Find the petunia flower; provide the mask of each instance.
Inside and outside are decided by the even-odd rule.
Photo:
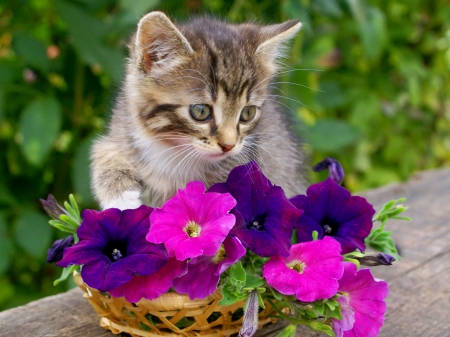
[[[389,291],[386,281],[375,279],[371,273],[370,269],[362,269],[358,271],[355,264],[346,262],[344,265],[344,273],[342,277],[339,281],[339,293],[346,297],[349,305],[354,312],[354,324],[351,330],[343,331],[343,337],[374,337],[378,335],[380,329],[384,322],[384,315],[386,311],[386,304],[384,300]]]
[[[331,297],[337,293],[339,285],[338,280],[342,275],[343,271],[343,267],[340,244],[334,238],[326,237],[321,240],[300,243],[293,245],[289,251],[289,256],[285,258],[279,255],[270,258],[262,268],[262,273],[268,284],[281,293],[285,295],[295,295],[298,300],[306,302],[310,302]]]
[[[217,253],[213,256],[201,256],[190,260],[186,274],[180,276],[173,281],[174,288],[178,293],[185,294],[187,293],[191,299],[199,298],[200,299],[204,298],[215,292],[221,274],[227,270],[229,266],[235,263],[246,253],[245,249],[237,238],[228,236],[224,241]]]
[[[315,184],[311,186],[307,189],[307,195],[299,195],[290,199],[293,204],[304,211],[304,213],[297,222],[296,226],[297,230],[298,241],[301,242],[312,240],[312,231],[318,231],[318,238],[322,238],[327,235],[332,236],[342,244],[342,253],[348,253],[358,249],[361,251],[365,250],[364,240],[370,232],[373,225],[372,218],[375,212],[374,208],[363,197],[351,196],[350,192],[340,186],[329,177],[326,181]]]
[[[291,246],[291,237],[293,228],[303,211],[295,207],[286,197],[281,187],[273,185],[262,172],[256,162],[252,161],[246,165],[238,166],[231,171],[226,182],[213,185],[209,190],[222,193],[229,192],[237,201],[237,206],[231,211],[236,217],[236,224],[229,234],[239,238],[244,246],[256,254],[263,257],[270,257],[276,255],[288,256],[288,251]]]
[[[81,275],[85,283],[91,287],[103,292],[109,291],[129,281],[136,275],[145,276],[153,274],[166,264],[168,257],[163,245],[152,244],[144,239],[150,226],[149,219],[152,208],[143,205],[137,209],[120,211],[119,209],[110,209],[100,212],[92,210],[85,210],[82,215],[84,220],[77,231],[79,242],[71,247],[65,249],[63,259],[57,265],[63,267],[70,265],[82,265]]]
[[[126,300],[132,303],[138,302],[141,298],[145,298],[149,300],[155,299],[168,291],[172,287],[174,279],[184,272],[187,261],[179,261],[172,257],[163,267],[153,274],[146,276],[140,276],[136,275],[128,282],[108,292],[115,297],[125,297]]]
[[[151,243],[164,243],[170,257],[176,257],[179,261],[203,255],[211,256],[217,253],[221,244],[235,223],[235,216],[228,213],[236,204],[236,200],[228,193],[224,194],[216,193],[205,193],[205,185],[201,182],[195,181],[187,184],[185,190],[179,190],[177,194],[163,205],[161,209],[155,209],[150,217],[151,226],[146,238]]]

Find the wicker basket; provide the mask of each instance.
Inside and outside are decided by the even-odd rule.
[[[74,273],[75,283],[83,290],[84,295],[101,318],[100,325],[116,334],[124,332],[132,336],[155,337],[159,336],[210,337],[226,337],[239,332],[241,327],[244,301],[238,302],[229,306],[221,306],[217,303],[221,298],[221,293],[218,289],[214,294],[202,300],[190,300],[188,296],[171,292],[165,294],[154,300],[142,299],[134,305],[123,298],[116,298],[89,287],[83,282],[80,274]],[[267,316],[275,311],[269,303],[265,303],[266,308],[259,313],[259,328],[276,320]]]

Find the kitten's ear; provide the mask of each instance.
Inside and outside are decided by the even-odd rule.
[[[153,70],[163,69],[167,69],[177,65],[194,52],[191,46],[187,40],[164,13],[157,11],[146,14],[139,22],[134,45],[134,52],[137,58],[138,66],[147,73]]]
[[[274,72],[276,69],[276,60],[284,56],[285,49],[285,45],[300,29],[302,25],[298,20],[291,20],[280,24],[265,26],[261,28],[261,42],[255,52],[255,56],[262,56],[265,60],[269,60],[269,64]]]

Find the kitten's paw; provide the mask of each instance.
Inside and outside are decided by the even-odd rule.
[[[130,209],[135,209],[141,206],[142,204],[141,200],[140,199],[140,191],[124,191],[119,197],[119,198],[111,200],[107,202],[101,203],[101,205],[102,209],[115,208],[117,208],[121,210]]]

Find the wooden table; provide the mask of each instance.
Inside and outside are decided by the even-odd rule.
[[[412,177],[409,182],[402,184],[393,184],[362,194],[378,209],[386,202],[394,198],[404,197],[408,198],[406,205],[411,206],[406,214],[414,219],[410,222],[400,221],[390,221],[387,228],[394,230],[394,236],[403,256],[402,260],[389,267],[376,267],[372,269],[376,277],[386,280],[390,286],[390,294],[387,299],[388,309],[385,323],[379,337],[438,337],[450,336],[450,259],[450,169],[423,172]],[[8,310],[0,313],[0,336],[16,337],[21,336],[53,336],[58,337],[115,336],[99,326],[99,319],[86,300],[82,298],[80,289],[74,289],[65,293],[35,301],[24,306]],[[258,332],[255,336],[262,337],[274,336],[282,327],[282,323],[276,323]],[[323,335],[304,329],[298,328],[296,336],[309,337]]]

